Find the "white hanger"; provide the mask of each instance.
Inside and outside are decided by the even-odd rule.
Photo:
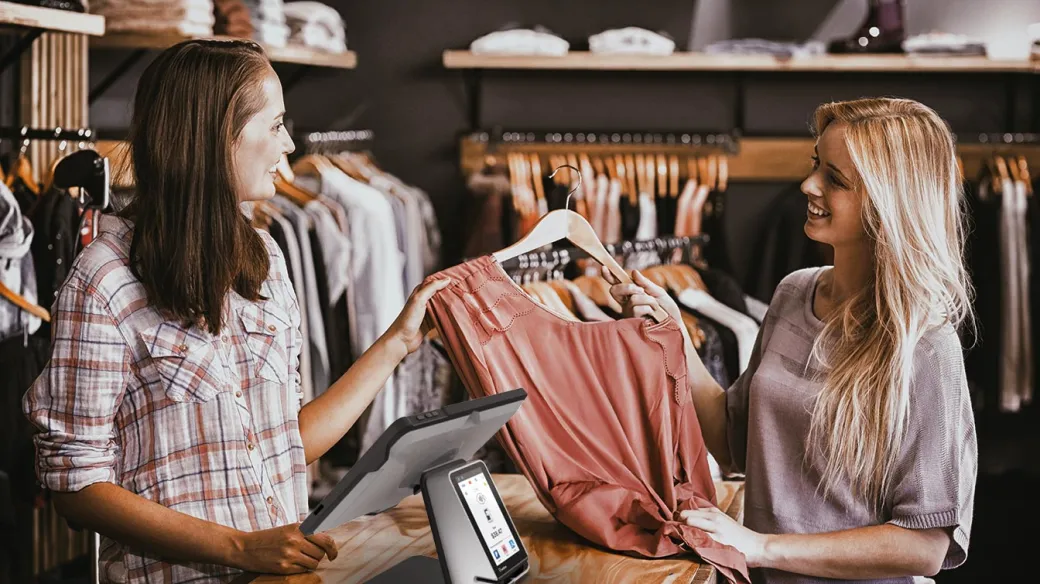
[[[579,214],[568,209],[553,211],[545,215],[525,237],[504,249],[494,253],[493,257],[500,263],[561,240],[566,239],[587,253],[595,260],[607,268],[608,272],[616,279],[616,283],[632,283],[631,278],[608,252],[587,220]],[[660,307],[650,315],[657,323],[668,319],[667,311]],[[569,167],[578,173],[580,186],[581,174],[577,168]],[[550,178],[561,168],[566,166],[561,166],[554,171]],[[570,193],[567,201],[569,204]]]

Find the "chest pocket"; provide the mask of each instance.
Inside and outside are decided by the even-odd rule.
[[[218,376],[222,368],[210,339],[200,335],[192,330],[186,330],[172,323],[164,322],[153,328],[143,332],[141,336],[167,397],[174,402],[207,402],[221,392],[224,385]]]
[[[289,359],[286,332],[290,325],[288,314],[273,302],[268,301],[259,304],[253,303],[242,308],[240,318],[246,334],[246,345],[250,366],[250,371],[257,376],[272,381],[284,383],[288,380]]]

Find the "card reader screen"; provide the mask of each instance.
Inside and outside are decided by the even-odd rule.
[[[471,517],[477,525],[485,545],[494,560],[496,567],[520,551],[520,544],[511,531],[502,510],[493,494],[485,474],[480,473],[457,481],[457,485]]]

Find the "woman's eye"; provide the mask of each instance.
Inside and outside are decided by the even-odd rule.
[[[811,159],[812,167],[814,170],[818,168],[820,164],[820,160],[819,160],[818,156],[811,156]]]
[[[277,133],[284,127],[284,122],[278,122],[271,130]]]
[[[838,188],[844,188],[843,183],[836,178],[833,174],[828,173],[827,178],[829,183]]]

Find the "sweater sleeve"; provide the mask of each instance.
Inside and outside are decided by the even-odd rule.
[[[972,519],[977,471],[977,439],[960,344],[952,327],[946,326],[921,340],[917,350],[911,388],[910,408],[905,435],[889,495],[890,523],[907,529],[951,528],[952,540],[942,567],[948,569],[959,566],[966,560]]]

